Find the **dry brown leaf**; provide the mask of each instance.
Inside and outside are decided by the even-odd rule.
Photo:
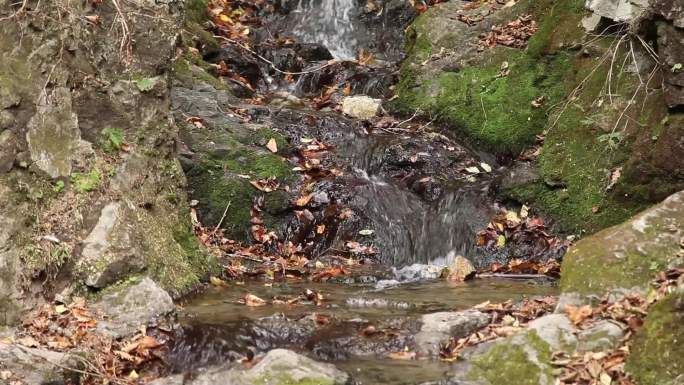
[[[591,306],[585,305],[580,307],[573,305],[565,305],[565,311],[568,315],[568,318],[576,325],[580,324],[583,321],[592,315],[593,312]]]

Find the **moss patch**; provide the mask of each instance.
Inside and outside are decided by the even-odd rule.
[[[175,221],[171,221],[167,218],[161,218],[143,213],[139,213],[140,223],[148,234],[147,234],[143,248],[148,261],[148,274],[174,297],[182,296],[191,290],[203,279],[212,274],[216,274],[220,268],[216,258],[210,255],[197,241],[188,222],[179,218]],[[181,218],[186,218],[185,214]]]
[[[515,7],[515,14],[531,13],[541,24],[541,30],[532,37],[527,50],[518,50],[500,47],[478,54],[474,53],[464,58],[467,64],[453,63],[454,69],[443,68],[433,76],[429,57],[443,48],[447,50],[461,50],[463,45],[477,44],[478,36],[467,31],[460,33],[458,28],[451,32],[435,36],[434,25],[444,12],[454,12],[436,7],[417,18],[407,33],[407,49],[409,56],[402,66],[394,108],[405,113],[420,109],[429,113],[479,145],[484,149],[504,154],[515,154],[535,141],[535,135],[540,133],[546,124],[548,108],[536,108],[530,103],[543,96],[546,106],[551,106],[561,100],[564,95],[563,80],[572,63],[573,52],[569,50],[572,41],[582,34],[579,26],[583,1],[577,0],[565,0],[560,2],[544,1],[522,1]],[[497,77],[505,60],[509,63],[510,75]],[[514,17],[512,13],[501,17],[501,24]],[[555,35],[546,30],[554,28]]]
[[[469,380],[479,381],[491,385],[502,385],[512,383],[523,385],[537,385],[549,382],[552,377],[548,363],[551,357],[550,347],[533,331],[529,331],[518,337],[523,341],[516,341],[516,336],[497,343],[490,349],[483,354],[475,358],[472,363],[472,369],[467,376]]]
[[[676,228],[684,228],[684,194],[680,193],[624,223],[604,230],[583,239],[572,246],[564,258],[562,266],[561,285],[562,292],[575,292],[583,294],[600,294],[617,289],[646,288],[654,273],[666,267],[675,257],[680,248],[680,235],[669,229]]]
[[[639,385],[674,385],[679,383],[674,379],[681,379],[684,374],[684,329],[684,292],[680,288],[678,292],[671,294],[660,301],[651,308],[642,329],[637,332],[632,347],[631,353],[626,363],[626,370]]]

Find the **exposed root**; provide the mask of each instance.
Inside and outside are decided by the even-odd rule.
[[[117,18],[120,24],[122,32],[122,37],[120,43],[120,53],[122,62],[127,65],[131,64],[132,58],[132,39],[129,26],[126,18],[123,12],[119,3],[120,0],[111,0],[117,12]]]

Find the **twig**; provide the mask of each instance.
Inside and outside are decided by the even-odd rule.
[[[2,18],[0,18],[0,21],[3,21],[11,19],[18,16],[20,14],[24,12],[25,12],[27,6],[28,0],[23,0],[21,4],[21,7],[14,13],[6,17]]]
[[[132,57],[132,41],[129,28],[128,23],[119,4],[119,0],[111,0],[115,8],[120,19],[120,23],[122,28],[122,34],[123,34],[120,45],[120,53],[123,64],[130,64]]]
[[[287,75],[300,75],[312,73],[321,70],[330,66],[338,63],[338,60],[333,60],[323,65],[313,69],[304,71],[296,72],[291,72],[282,70],[276,67],[273,62],[260,55],[245,45],[237,41],[218,35],[214,35],[214,37],[224,40],[230,43],[234,44],[256,56],[257,57],[270,65],[271,68],[277,72]]]
[[[396,126],[399,127],[403,124],[407,123],[411,121],[421,112],[423,112],[419,109],[416,109],[413,115],[409,118],[398,123]]]
[[[214,229],[211,234],[213,235],[214,234],[217,232],[226,216],[228,210],[232,202],[233,201],[229,201],[224,211],[220,220]]]

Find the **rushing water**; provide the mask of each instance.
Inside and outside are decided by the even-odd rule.
[[[357,55],[359,44],[357,37],[358,23],[353,16],[358,8],[354,0],[299,0],[296,9],[292,12],[297,21],[293,23],[292,33],[300,42],[317,43],[326,46],[334,57],[341,60],[353,60]]]

